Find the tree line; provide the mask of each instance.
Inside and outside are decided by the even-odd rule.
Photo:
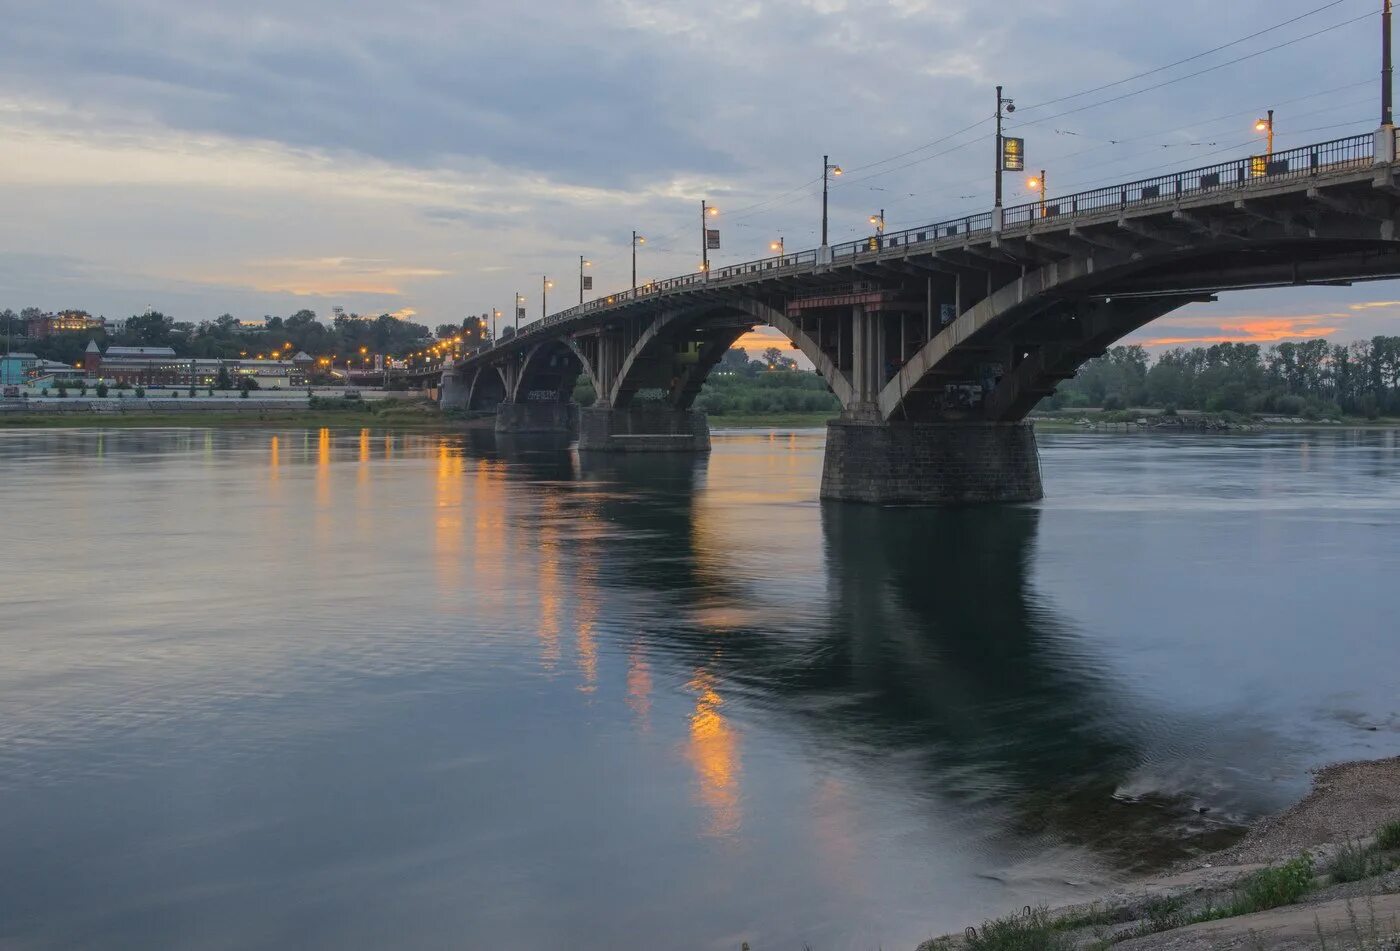
[[[1165,351],[1151,364],[1144,348],[1136,345],[1117,346],[1086,364],[1040,404],[1043,409],[1102,407],[1108,409],[1143,407],[1320,417],[1400,415],[1400,336],[1378,336],[1346,344],[1333,344],[1324,339],[1281,343],[1264,348],[1257,344],[1227,343]]]
[[[64,333],[24,341],[23,348],[42,358],[72,364],[80,360],[89,340],[96,340],[105,351],[107,346],[169,346],[182,356],[225,359],[277,351],[289,356],[301,350],[312,356],[356,355],[363,346],[369,353],[400,355],[419,349],[435,335],[428,327],[386,314],[367,316],[350,313],[334,307],[329,325],[320,321],[315,312],[306,308],[286,317],[269,315],[260,323],[244,323],[229,314],[197,323],[180,321],[157,311],[129,317],[119,332],[110,335],[101,329]],[[478,343],[489,334],[476,317],[467,317],[461,325],[447,324],[438,326],[438,337],[462,336],[465,347]],[[21,334],[29,318],[43,316],[37,308],[24,308],[19,314],[7,309],[0,312],[0,336],[12,322],[17,334]]]

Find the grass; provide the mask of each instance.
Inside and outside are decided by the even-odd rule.
[[[1389,850],[1400,849],[1400,820],[1396,820],[1383,825],[1377,832],[1377,847],[1383,850]]]
[[[1021,914],[985,921],[980,929],[968,928],[964,947],[969,951],[1072,951],[1074,943],[1045,908],[1032,908],[1028,906]]]
[[[1382,873],[1388,870],[1389,862],[1379,854],[1377,848],[1363,845],[1349,839],[1339,850],[1326,870],[1334,882],[1345,883],[1360,881]]]
[[[1311,855],[1305,854],[1282,865],[1261,870],[1249,876],[1237,887],[1232,901],[1225,905],[1211,907],[1191,917],[1187,923],[1217,920],[1244,915],[1296,903],[1314,888],[1314,870]]]

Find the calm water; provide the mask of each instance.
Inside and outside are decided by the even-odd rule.
[[[1303,792],[1309,765],[1400,751],[1400,650],[1395,609],[1400,563],[1400,437],[1389,431],[1198,437],[1041,435],[1048,500],[1040,506],[927,512],[818,504],[821,433],[719,435],[711,458],[593,458],[471,435],[152,430],[0,432],[0,501],[4,530],[0,646],[0,944],[7,948],[648,949],[907,949],[926,936],[1029,903],[1061,900],[1217,840],[1233,823],[1282,806]]]

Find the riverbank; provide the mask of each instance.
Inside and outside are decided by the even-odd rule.
[[[1316,949],[1337,948],[1393,949],[1400,946],[1400,757],[1374,761],[1338,764],[1316,771],[1310,795],[1284,812],[1258,821],[1237,845],[1201,857],[1161,875],[1144,878],[1099,896],[1093,902],[1056,909],[1029,909],[970,927],[965,933],[926,941],[918,951],[1100,951],[1112,947],[1132,951],[1205,951],[1222,948]]]
[[[0,406],[0,429],[103,427],[114,428],[153,427],[253,427],[275,424],[315,427],[385,427],[435,429],[490,428],[495,418],[491,413],[444,412],[434,404],[423,400],[347,400],[337,397],[306,399],[251,400],[195,399],[153,399],[48,401],[42,404]],[[780,428],[789,429],[823,429],[833,414],[825,413],[780,413],[724,415],[710,418],[711,430]]]

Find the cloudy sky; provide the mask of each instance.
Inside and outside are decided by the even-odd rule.
[[[1378,117],[1379,0],[1036,0],[710,0],[400,0],[0,0],[0,208],[0,307],[82,308],[113,316],[153,307],[196,322],[227,311],[247,320],[301,309],[399,313],[432,325],[496,307],[507,313],[517,290],[537,317],[543,274],[555,280],[550,310],[577,300],[578,255],[588,255],[599,292],[630,284],[630,231],[645,234],[638,276],[662,278],[697,267],[702,197],[721,208],[719,265],[759,257],[779,235],[790,251],[817,244],[822,153],[848,171],[832,191],[833,242],[867,234],[867,217],[883,208],[891,231],[983,209],[991,205],[991,116],[997,82],[1019,106],[1007,131],[1026,137],[1029,166],[1046,168],[1055,193],[1238,157],[1260,147],[1254,117],[1275,107],[1279,149],[1373,129]],[[1268,341],[1320,335],[1346,340],[1400,329],[1400,288],[1383,283],[1357,287],[1241,293],[1177,312],[1137,336],[1156,345],[1230,339]],[[1023,181],[1008,179],[1008,203],[1028,199]],[[1188,63],[1119,82],[1191,56]]]

